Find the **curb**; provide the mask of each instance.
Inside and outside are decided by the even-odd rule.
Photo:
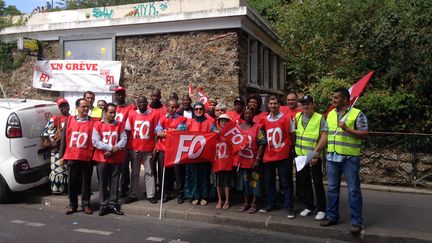
[[[207,207],[198,206],[193,206],[186,201],[184,204],[179,205],[173,200],[164,204],[162,212],[162,219],[173,219],[223,225],[238,226],[246,228],[261,229],[276,232],[283,232],[298,235],[356,242],[372,242],[376,243],[387,242],[402,243],[411,242],[415,243],[419,242],[432,242],[432,233],[408,231],[402,231],[398,229],[394,229],[374,227],[367,227],[363,229],[360,235],[355,236],[350,233],[346,223],[340,224],[330,227],[321,227],[318,222],[311,217],[298,217],[294,220],[290,220],[282,216],[280,211],[276,211],[268,214],[254,214],[240,213],[233,209],[227,210],[219,210],[213,209],[215,203],[210,203]],[[159,208],[160,204],[151,204],[146,201],[140,200],[131,204],[122,204],[122,211],[128,214],[137,216],[159,218]],[[41,199],[44,205],[55,207],[66,207],[68,200],[66,196],[61,197],[57,196],[46,196]],[[92,203],[98,205],[96,199],[98,195],[93,195]]]

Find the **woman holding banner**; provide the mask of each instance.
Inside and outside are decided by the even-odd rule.
[[[244,199],[244,203],[238,210],[239,212],[243,212],[249,209],[248,213],[254,213],[258,211],[258,208],[256,203],[257,197],[260,197],[262,189],[261,182],[262,175],[261,168],[262,159],[267,142],[264,129],[260,123],[253,122],[255,113],[253,107],[248,106],[241,117],[245,122],[239,125],[243,133],[249,138],[248,146],[234,155],[234,166],[240,167],[239,168],[237,190],[243,191]],[[249,205],[249,199],[252,195],[252,199]]]
[[[185,167],[185,187],[184,189],[185,197],[192,199],[192,204],[197,206],[199,202],[203,206],[208,205],[209,191],[209,180],[211,168],[211,163],[207,161],[200,162],[202,163],[186,164]],[[190,131],[211,132],[216,130],[213,119],[205,117],[205,112],[204,103],[198,102],[193,106],[194,110],[194,118],[188,119],[186,127],[179,127],[179,131],[183,129]]]

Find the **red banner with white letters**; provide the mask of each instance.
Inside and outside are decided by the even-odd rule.
[[[176,131],[172,130],[166,132],[166,146],[164,162],[165,167],[169,167],[178,164],[198,163],[207,161],[210,162],[214,161],[216,156],[217,133],[205,133],[201,132],[181,131]]]
[[[228,122],[220,133],[221,136],[232,144],[232,148],[233,154],[234,154],[246,147],[247,147],[248,140],[246,136],[243,134],[241,129],[235,122],[231,121],[229,122]]]

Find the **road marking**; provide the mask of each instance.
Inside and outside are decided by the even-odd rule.
[[[29,221],[19,220],[13,220],[9,222],[12,222],[10,223],[21,224],[26,223]]]
[[[165,240],[164,238],[154,237],[149,237],[145,240],[150,241],[161,242]]]
[[[31,226],[40,227],[46,225],[42,223],[29,222],[31,223],[27,223],[26,225]]]
[[[73,231],[79,232],[93,234],[105,235],[107,236],[112,234],[113,232],[104,231],[94,230],[79,228],[77,229],[76,229]]]
[[[173,240],[169,241],[169,243],[190,243],[187,241],[176,240]]]

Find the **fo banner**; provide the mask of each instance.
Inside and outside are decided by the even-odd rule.
[[[225,139],[231,143],[233,153],[236,153],[244,148],[248,146],[248,137],[243,134],[241,129],[235,122],[231,121],[230,122],[226,124],[222,131],[220,133],[221,136]]]
[[[164,163],[165,167],[169,167],[178,164],[196,163],[208,161],[214,161],[216,154],[215,150],[217,142],[217,134],[215,133],[192,132],[188,131],[177,131],[173,130],[166,132],[166,146]]]
[[[94,92],[104,92],[113,91],[115,87],[119,85],[119,81],[121,72],[121,62],[119,61],[82,60],[46,60],[44,61],[37,61],[34,68],[33,83],[33,87],[40,89],[58,91],[76,91],[83,92],[91,89]]]

